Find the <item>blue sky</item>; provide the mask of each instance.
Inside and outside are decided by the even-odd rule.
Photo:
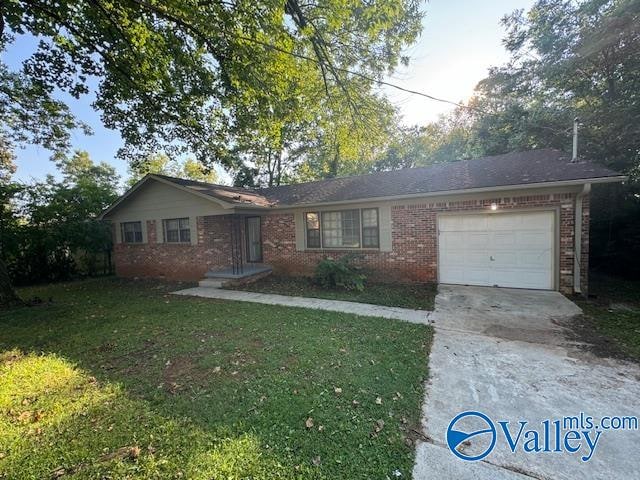
[[[464,101],[470,97],[477,82],[486,76],[489,67],[503,63],[507,57],[501,42],[504,32],[500,24],[502,16],[518,8],[530,8],[534,0],[496,0],[490,1],[432,0],[423,6],[426,13],[421,38],[405,52],[411,59],[410,66],[399,69],[387,80],[399,85],[453,101]],[[68,103],[76,116],[92,127],[94,134],[90,136],[75,131],[72,138],[73,147],[88,151],[94,160],[107,162],[115,166],[118,172],[123,178],[127,176],[127,164],[121,160],[116,159],[116,153],[122,142],[118,132],[104,128],[100,119],[100,115],[91,108],[92,96],[86,96],[78,100],[70,98]],[[386,87],[382,89],[400,109],[405,124],[424,124],[437,119],[438,115],[448,111],[453,107]],[[49,173],[55,173],[55,165],[49,160],[50,152],[40,147],[31,146],[16,151],[18,170],[15,179],[26,181],[35,178],[40,179]],[[5,53],[5,61],[11,65],[17,65],[32,49],[33,43],[28,40],[15,46]]]

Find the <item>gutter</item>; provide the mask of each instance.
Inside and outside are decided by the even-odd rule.
[[[581,263],[582,245],[583,208],[583,200],[591,191],[591,183],[585,183],[581,191],[576,195],[575,206],[574,237],[574,250],[573,287],[574,293],[578,294],[582,294],[581,285],[581,273],[582,267]]]

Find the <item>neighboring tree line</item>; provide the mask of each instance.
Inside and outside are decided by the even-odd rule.
[[[120,177],[112,166],[104,162],[94,163],[86,151],[76,151],[69,157],[60,157],[56,163],[58,176],[48,175],[44,180],[25,183],[13,181],[12,177],[15,167],[11,153],[5,150],[0,158],[0,260],[4,262],[11,280],[17,285],[66,280],[82,276],[93,276],[113,273],[112,256],[112,232],[110,224],[99,219],[100,214],[117,199],[122,192]],[[205,172],[200,164],[191,159],[180,162],[170,159],[166,154],[153,154],[137,163],[135,168],[129,169],[130,177],[125,183],[128,188],[149,173],[178,176],[206,182],[214,182],[216,178],[215,172]]]
[[[72,157],[59,160],[58,165],[61,180],[50,175],[43,181],[24,184],[11,181],[12,162],[4,160],[0,182],[0,259],[5,263],[9,275],[15,284],[29,284],[50,281],[66,280],[79,275],[111,274],[111,227],[98,219],[99,214],[118,197],[118,178],[113,167],[105,163],[94,164],[86,152],[76,152]]]

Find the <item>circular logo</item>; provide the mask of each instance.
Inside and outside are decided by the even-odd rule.
[[[447,429],[446,437],[449,448],[456,456],[463,460],[470,461],[480,460],[486,457],[495,447],[497,434],[495,426],[489,417],[482,413],[474,411],[466,411],[453,418]],[[466,446],[470,445],[470,438],[478,439],[483,450],[479,453],[465,453],[457,449],[461,445]]]

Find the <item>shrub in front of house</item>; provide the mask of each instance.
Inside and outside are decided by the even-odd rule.
[[[363,274],[359,267],[353,264],[353,260],[358,256],[354,254],[348,254],[336,260],[331,258],[326,257],[316,265],[315,276],[315,281],[324,288],[363,291],[365,286],[366,275]]]

